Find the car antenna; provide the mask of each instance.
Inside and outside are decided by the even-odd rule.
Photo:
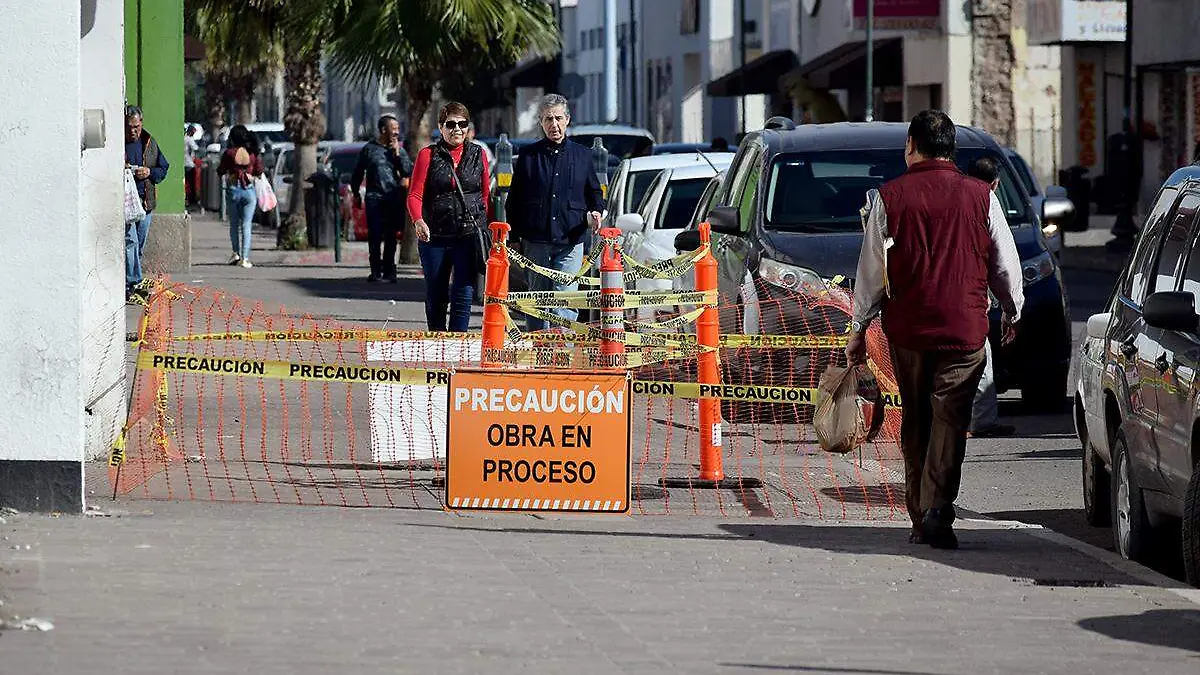
[[[705,153],[701,151],[697,151],[697,154],[713,169],[715,174],[719,174],[720,172],[714,164],[707,157]]]

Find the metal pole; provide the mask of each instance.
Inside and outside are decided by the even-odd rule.
[[[1128,251],[1132,249],[1137,229],[1133,221],[1133,211],[1138,192],[1137,159],[1135,149],[1139,146],[1135,142],[1136,134],[1132,112],[1133,104],[1133,57],[1132,50],[1134,25],[1133,14],[1133,0],[1126,0],[1126,22],[1124,50],[1124,79],[1123,102],[1124,126],[1122,132],[1126,153],[1126,184],[1117,217],[1111,231],[1114,238],[1105,244],[1108,250],[1116,252]]]
[[[617,27],[616,0],[605,0],[604,9],[604,75],[605,79],[604,96],[604,121],[611,123],[616,121],[619,113],[618,109],[617,86]]]
[[[746,57],[746,7],[745,0],[740,0],[739,5],[739,52],[740,56],[739,61],[740,85],[741,89],[740,94],[740,115],[741,119],[740,128],[743,133],[747,132],[746,113],[747,115],[746,102],[746,77],[745,73]]]
[[[874,43],[874,0],[867,0],[866,33],[866,105],[865,122],[874,122]]]
[[[632,125],[638,126],[638,107],[637,103],[638,95],[637,76],[640,66],[636,56],[637,23],[635,12],[635,0],[629,0],[628,5],[629,14],[628,33],[628,60],[630,76],[630,113],[629,120]]]

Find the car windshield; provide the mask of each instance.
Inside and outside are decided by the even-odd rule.
[[[628,187],[626,191],[626,201],[624,211],[627,213],[633,211],[642,201],[657,176],[662,172],[659,168],[655,170],[647,170],[635,172],[630,172],[628,179]]]
[[[657,215],[657,222],[656,229],[680,229],[686,227],[704,191],[711,179],[707,178],[697,178],[693,179],[673,180],[667,184],[665,193]]]
[[[860,211],[865,203],[867,191],[903,174],[906,168],[902,153],[898,150],[855,150],[780,154],[774,158],[767,188],[766,227],[774,229],[784,229],[809,232],[848,232],[862,229]],[[982,149],[959,149],[955,163],[963,170],[979,157],[988,156],[1000,160],[1001,181],[996,194],[1012,227],[1025,220],[1026,212],[1024,198],[1008,165],[995,153]]]
[[[624,158],[630,155],[637,147],[639,140],[649,146],[650,141],[642,136],[619,134],[580,134],[569,136],[572,141],[591,148],[597,136],[601,138],[602,143],[609,153],[610,158],[617,159]]]

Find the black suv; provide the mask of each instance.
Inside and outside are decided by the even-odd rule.
[[[865,205],[867,192],[906,172],[903,154],[908,125],[892,123],[840,123],[795,126],[751,132],[743,139],[707,218],[711,225],[722,300],[732,304],[721,312],[722,333],[795,334],[819,330],[845,334],[850,317],[829,307],[801,308],[794,295],[808,288],[821,289],[832,278],[852,290],[863,235],[860,209]],[[1002,168],[998,198],[1006,212],[1022,262],[1026,303],[1017,340],[1007,348],[999,348],[999,309],[993,304],[991,317],[997,387],[1002,391],[1019,387],[1027,406],[1038,412],[1060,412],[1067,402],[1067,381],[1071,352],[1068,304],[1057,262],[1046,246],[1041,221],[1067,218],[1074,207],[1066,200],[1047,198],[1038,214],[1001,146],[981,129],[957,127],[957,163],[964,168],[980,156],[992,156]],[[772,355],[771,359],[792,358],[793,363],[752,363],[739,369],[757,383],[796,384],[814,382],[825,365],[800,349],[793,355]],[[680,235],[676,246],[688,251],[698,243],[694,231]]]
[[[1183,522],[1183,562],[1189,582],[1200,587],[1200,402],[1197,398],[1196,373],[1200,366],[1200,332],[1195,304],[1200,287],[1200,165],[1177,170],[1161,188],[1140,235],[1139,242],[1120,277],[1106,311],[1088,319],[1086,343],[1081,347],[1076,404],[1076,426],[1084,446],[1083,470],[1085,514],[1092,525],[1113,524],[1115,547],[1124,557],[1142,561],[1151,555],[1161,525]]]

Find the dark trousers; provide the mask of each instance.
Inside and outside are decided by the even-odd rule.
[[[428,242],[418,242],[418,249],[426,286],[426,310],[428,331],[447,331],[447,306],[450,311],[448,330],[456,332],[464,332],[468,330],[474,296],[474,287],[476,279],[475,242],[472,237],[448,238],[437,237]]]
[[[397,232],[401,231],[404,223],[404,200],[399,198],[380,198],[368,196],[365,201],[365,211],[368,229],[369,256],[371,275],[394,279],[396,272]]]
[[[974,396],[985,362],[984,349],[973,352],[912,351],[892,345],[892,356],[903,407],[900,445],[905,463],[906,505],[914,526],[920,523],[926,511],[953,503],[958,495]]]

